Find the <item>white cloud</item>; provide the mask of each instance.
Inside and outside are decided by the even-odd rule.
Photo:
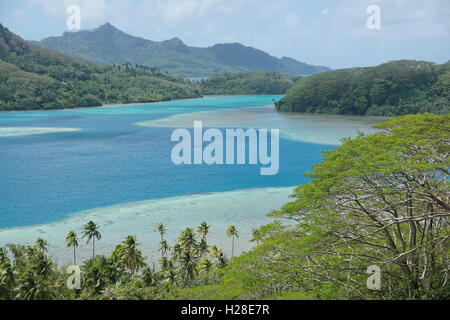
[[[102,21],[104,19],[106,6],[107,5],[106,0],[28,0],[28,2],[34,5],[38,5],[42,6],[46,14],[50,16],[59,17],[67,17],[67,8],[72,5],[76,5],[80,7],[81,11],[81,16],[82,22],[91,23]]]
[[[22,19],[27,17],[27,13],[24,10],[20,9],[16,9],[13,11],[13,15],[15,18]]]
[[[181,22],[186,21],[191,19],[200,18],[204,16],[206,12],[216,4],[216,0],[165,0],[161,6],[163,15],[163,18],[166,23],[172,26],[179,24]]]

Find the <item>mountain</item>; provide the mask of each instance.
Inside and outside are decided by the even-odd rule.
[[[424,61],[402,60],[387,63],[374,67],[344,69],[331,71],[303,78],[287,91],[286,96],[275,105],[279,111],[324,113],[389,116],[429,112],[446,114],[450,112],[450,62],[440,65]]]
[[[173,74],[188,77],[203,77],[222,72],[274,71],[289,75],[297,75],[304,76],[330,70],[326,67],[309,65],[286,57],[279,59],[259,50],[236,43],[226,44],[217,44],[209,48],[190,47],[177,38],[160,42],[152,41],[128,35],[108,23],[96,29],[73,32],[65,32],[62,36],[47,38],[35,43],[42,47],[51,49],[96,63],[107,64],[123,64],[128,62],[147,66],[156,67]]]
[[[122,67],[100,66],[75,58],[67,56],[49,49],[42,48],[26,41],[11,32],[7,28],[0,24],[0,110],[54,109],[97,106],[107,103],[149,102],[185,98],[199,97],[201,94],[197,86],[171,77],[161,73],[156,68],[147,68],[143,66],[132,66],[128,64]]]

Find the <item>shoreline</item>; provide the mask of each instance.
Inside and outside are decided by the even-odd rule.
[[[211,233],[208,237],[211,245],[215,244],[229,254],[229,240],[226,236],[226,228],[230,225],[236,225],[240,232],[241,236],[236,244],[240,253],[253,247],[254,243],[250,242],[252,229],[271,222],[272,218],[267,217],[268,213],[279,208],[290,200],[289,196],[293,193],[294,187],[271,187],[263,188],[238,190],[234,191],[196,194],[118,204],[113,206],[96,208],[70,214],[63,220],[50,223],[4,229],[0,229],[0,247],[10,244],[32,245],[39,236],[49,242],[49,252],[58,264],[70,263],[73,252],[66,248],[64,241],[68,232],[74,230],[80,237],[79,257],[81,261],[90,257],[89,245],[81,238],[81,232],[84,224],[91,220],[99,224],[102,238],[99,242],[97,250],[99,254],[110,254],[116,246],[128,235],[136,235],[144,254],[151,261],[158,259],[158,251],[159,235],[153,229],[157,223],[164,223],[168,229],[167,240],[173,243],[178,237],[180,232],[188,227],[196,228],[203,220],[212,225]]]
[[[126,103],[110,103],[102,104],[101,106],[87,107],[68,108],[54,109],[44,109],[20,110],[0,111],[0,114],[15,113],[39,112],[45,112],[66,111],[75,110],[96,109],[114,107],[137,105],[154,104],[169,102],[178,101],[188,100],[199,99],[205,98],[207,96],[202,96],[204,97],[178,99],[158,101],[154,102],[147,102],[139,103],[141,102],[132,103],[134,102]]]
[[[67,108],[55,109],[48,109],[42,110],[44,109],[20,110],[16,110],[0,111],[0,114],[15,113],[38,112],[47,112],[64,111],[77,110],[92,109],[96,109],[112,107],[129,106],[153,104],[158,104],[170,102],[184,101],[209,98],[232,97],[260,96],[275,96],[273,95],[205,95],[195,98],[184,98],[158,101],[154,102],[141,102],[119,103],[105,103],[100,106],[90,107]]]

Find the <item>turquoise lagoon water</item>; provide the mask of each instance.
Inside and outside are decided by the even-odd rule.
[[[260,176],[258,166],[239,165],[225,166],[175,166],[171,161],[170,156],[173,145],[170,140],[172,129],[135,126],[136,122],[162,118],[175,114],[268,105],[281,96],[246,96],[242,97],[215,97],[150,104],[120,106],[86,109],[0,114],[0,127],[24,127],[81,128],[83,131],[8,137],[0,137],[0,228],[19,227],[61,221],[72,213],[102,207],[137,201],[200,193],[229,191],[254,188],[294,186],[307,182],[303,172],[309,171],[312,164],[320,162],[322,151],[333,146],[284,140],[280,140],[280,170],[277,176]]]

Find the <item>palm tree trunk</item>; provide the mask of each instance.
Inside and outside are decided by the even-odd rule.
[[[232,253],[231,258],[235,257],[234,256],[234,235],[232,238]]]
[[[76,265],[76,248],[74,244],[73,248],[74,252],[74,265]]]
[[[95,238],[93,238],[93,254],[92,258],[96,257],[95,256]]]

